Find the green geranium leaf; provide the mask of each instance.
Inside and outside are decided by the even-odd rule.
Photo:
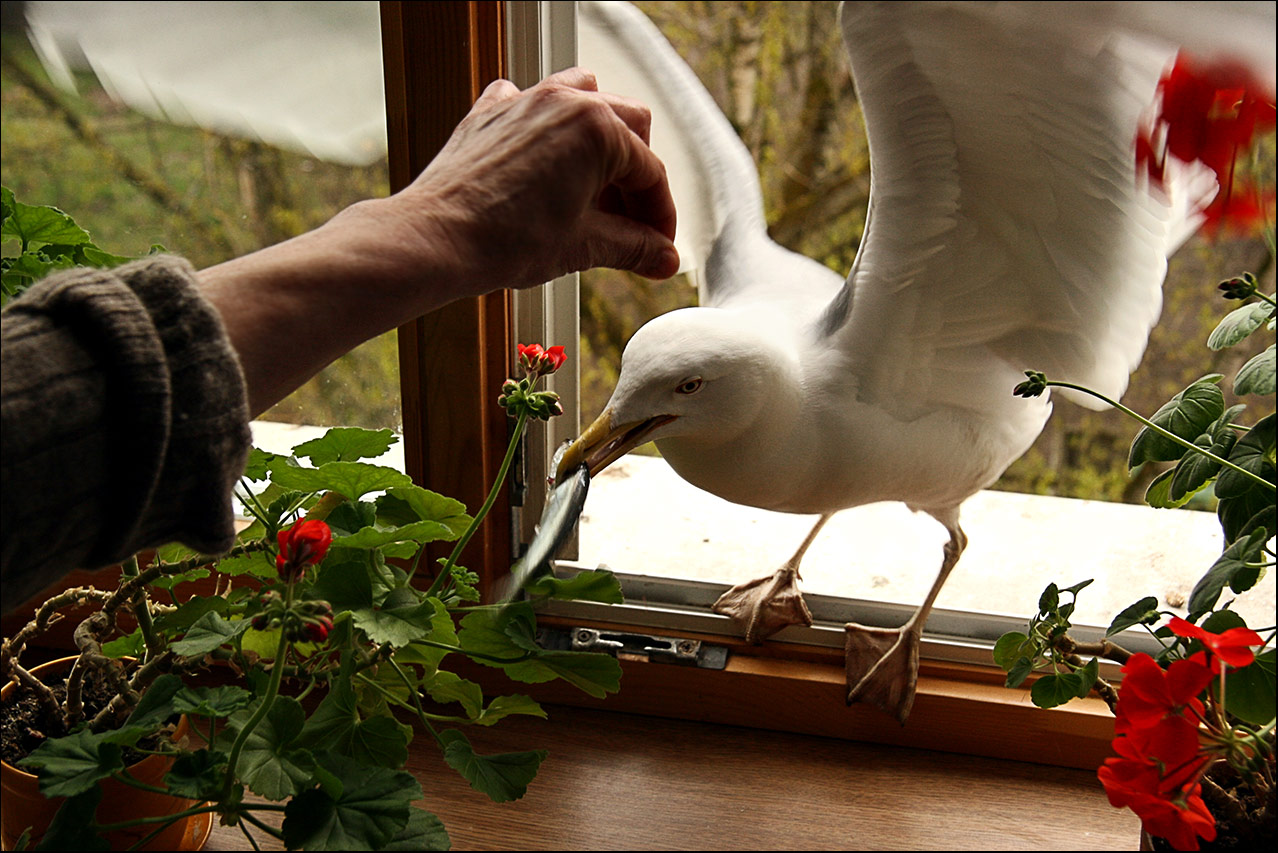
[[[116,255],[105,251],[90,243],[78,245],[77,252],[84,265],[99,268],[112,268],[135,259],[131,257]]]
[[[1223,394],[1218,385],[1223,376],[1219,374],[1211,374],[1201,378],[1176,395],[1150,418],[1151,422],[1187,441],[1191,441],[1204,432],[1212,422],[1222,415],[1225,409]],[[1184,447],[1145,426],[1137,435],[1131,447],[1128,464],[1129,470],[1147,461],[1175,461],[1183,455]]]
[[[285,458],[277,454],[264,451],[256,447],[252,447],[249,454],[244,476],[252,480],[266,480],[271,466],[277,460]]]
[[[1246,627],[1245,621],[1241,615],[1232,610],[1225,609],[1216,611],[1207,615],[1201,624],[1202,628],[1212,633],[1219,634],[1231,629],[1239,627]],[[1201,648],[1200,642],[1196,648]]]
[[[313,749],[323,749],[365,764],[389,768],[401,767],[408,758],[408,745],[411,739],[411,728],[396,722],[391,716],[377,716],[361,719],[356,696],[348,678],[339,677],[327,695],[307,721],[298,744]],[[343,672],[347,672],[350,665],[344,661]]]
[[[1170,491],[1170,497],[1174,502],[1190,497],[1205,487],[1220,470],[1223,465],[1209,456],[1193,451],[1187,451],[1175,468]],[[1207,433],[1194,440],[1194,445],[1218,457],[1225,458],[1237,440],[1237,436],[1227,433],[1219,442],[1215,441]]]
[[[103,644],[100,649],[104,655],[111,658],[134,657],[140,657],[146,649],[145,640],[139,627],[128,635],[122,636]]]
[[[1215,351],[1234,346],[1245,339],[1264,324],[1274,314],[1274,308],[1267,303],[1262,301],[1244,305],[1232,311],[1222,319],[1216,328],[1209,336],[1207,343],[1208,348]]]
[[[356,500],[370,492],[411,485],[411,480],[407,475],[392,468],[357,462],[336,461],[327,463],[316,468],[305,468],[298,466],[290,460],[278,460],[270,466],[272,481],[285,488],[311,492],[334,491],[351,500]]]
[[[336,611],[372,608],[374,600],[374,586],[366,562],[354,561],[335,561],[330,554],[330,559],[326,560],[319,570],[310,592],[311,597],[327,600]]]
[[[1041,595],[1038,604],[1039,612],[1043,614],[1051,613],[1057,610],[1059,603],[1059,589],[1055,583],[1050,583]]]
[[[122,745],[130,745],[149,732],[146,728],[131,726],[124,729],[95,733],[82,729],[68,736],[46,740],[26,758],[19,761],[18,765],[32,772],[39,768],[39,790],[47,797],[72,797],[96,786],[98,782],[123,769]]]
[[[1026,634],[1019,632],[1008,632],[1001,636],[994,646],[993,653],[993,658],[996,664],[1005,671],[1010,671],[1022,657],[1035,655],[1037,651]]]
[[[1176,472],[1176,468],[1170,468],[1157,475],[1147,488],[1144,498],[1145,503],[1154,508],[1163,508],[1168,509],[1181,507],[1192,499],[1193,493],[1186,494],[1178,501],[1171,499],[1171,490],[1173,478]]]
[[[172,707],[177,713],[214,718],[227,717],[247,707],[253,699],[252,693],[237,686],[227,685],[214,688],[202,687],[196,688],[184,687],[172,697]]]
[[[491,726],[507,716],[516,715],[530,715],[545,719],[547,715],[543,708],[533,698],[520,694],[514,694],[495,697],[478,717],[474,719],[475,723],[485,726]]]
[[[96,784],[83,792],[66,800],[59,808],[36,849],[43,850],[110,850],[110,845],[96,830],[96,812],[102,797],[102,789]]]
[[[525,602],[515,602],[501,611],[482,610],[470,613],[461,620],[461,629],[457,635],[459,645],[465,650],[499,660],[477,658],[478,662],[491,666],[502,666],[502,660],[516,662],[523,659],[527,653],[525,632],[516,630],[515,634],[521,638],[518,644],[506,630],[509,625],[534,618],[530,606]]]
[[[423,796],[421,787],[410,774],[381,767],[371,767],[339,755],[325,754],[322,759],[323,766],[340,782],[341,795],[333,798],[326,787],[311,789],[294,798],[286,807],[283,829],[285,843],[289,849],[325,850],[378,850],[399,836],[408,826],[413,810],[409,804]]]
[[[313,760],[309,751],[295,747],[294,741],[301,732],[307,717],[301,703],[291,697],[276,696],[267,714],[248,735],[240,754],[237,770],[245,785],[253,792],[269,800],[278,801],[300,793],[309,785],[312,776]],[[245,709],[228,719],[223,743],[229,745],[253,715],[254,709]]]
[[[399,527],[369,526],[349,535],[334,537],[333,544],[341,547],[367,549],[382,547],[392,543],[409,541],[419,543],[425,543],[454,538],[451,529],[446,525],[433,521],[419,521],[414,523]]]
[[[1007,677],[1005,680],[1005,686],[1011,688],[1019,688],[1034,670],[1034,662],[1032,658],[1028,656],[1022,656],[1014,661],[1007,669]]]
[[[134,708],[125,725],[154,729],[180,713],[174,706],[173,699],[178,693],[186,689],[181,677],[171,674],[163,674],[155,679]]]
[[[461,704],[468,718],[475,719],[483,712],[483,697],[482,688],[477,684],[448,671],[438,671],[423,683],[423,687],[433,700],[442,704],[457,702]]]
[[[615,604],[623,603],[624,599],[619,581],[611,571],[604,569],[580,572],[566,580],[550,575],[542,576],[528,585],[527,590],[531,596],[544,596],[564,600],[581,600]]]
[[[1275,447],[1276,419],[1275,414],[1270,414],[1255,424],[1233,447],[1228,457],[1230,462],[1272,484],[1276,480],[1274,464],[1271,460]],[[1265,492],[1269,501],[1273,503],[1273,486],[1265,487],[1233,469],[1223,469],[1217,479],[1215,494],[1222,499],[1237,497],[1249,491],[1260,490]]]
[[[244,620],[233,622],[226,621],[216,612],[209,612],[196,621],[182,639],[171,644],[170,649],[173,653],[189,657],[194,657],[206,654],[226,644],[230,643],[249,628],[249,622]]]
[[[165,777],[165,784],[174,795],[196,800],[217,799],[223,783],[228,757],[224,752],[205,749],[200,749],[194,752],[185,753],[178,757]]]
[[[1105,636],[1110,637],[1136,625],[1145,624],[1149,625],[1156,624],[1160,618],[1157,597],[1148,596],[1129,606],[1115,616],[1106,632]]]
[[[163,575],[151,582],[151,586],[161,589],[171,590],[181,584],[196,581],[207,577],[211,574],[207,568],[199,567],[179,574]]]
[[[224,559],[218,562],[217,569],[220,573],[232,576],[238,576],[248,574],[265,579],[274,579],[278,574],[274,559],[270,554],[264,551],[255,551]]]
[[[451,533],[445,539],[452,541],[461,536],[473,520],[461,502],[414,485],[393,488],[377,499],[377,520],[383,524],[401,526],[420,521],[435,521],[447,527]]]
[[[156,550],[156,556],[161,562],[169,564],[176,564],[202,555],[200,553],[179,542],[172,542],[164,545]],[[213,561],[216,557],[209,557],[209,562]]]
[[[450,849],[451,841],[440,819],[434,814],[414,806],[410,811],[408,824],[381,849],[387,851],[445,851]]]
[[[231,603],[221,596],[196,596],[180,604],[176,610],[156,616],[154,624],[157,629],[170,634],[185,631],[209,613],[215,612],[225,616]]]
[[[321,437],[299,444],[292,449],[292,454],[299,458],[309,458],[317,467],[335,461],[355,461],[360,459],[381,457],[400,439],[389,429],[373,430],[358,428],[336,427],[330,429]]]
[[[11,215],[4,220],[0,230],[4,238],[14,238],[24,241],[31,248],[39,244],[58,244],[71,246],[90,242],[91,238],[87,231],[77,225],[71,217],[56,207],[29,205],[13,201]]]
[[[1276,370],[1275,345],[1271,343],[1268,348],[1250,359],[1239,371],[1235,378],[1234,385],[1234,394],[1243,395],[1250,394],[1268,396],[1274,395],[1276,386],[1275,377]]]
[[[548,651],[540,649],[535,640],[535,616],[528,602],[511,603],[502,611],[476,611],[463,618],[458,636],[461,648],[484,655],[472,659],[483,665],[503,668],[508,678],[525,683],[540,683],[558,678],[562,678],[590,695],[600,698],[619,689],[621,669],[616,660],[607,654]]]
[[[1258,655],[1253,663],[1243,668],[1229,671],[1226,677],[1225,693],[1228,713],[1261,727],[1275,719],[1275,695],[1278,685],[1276,678],[1275,650],[1271,648]]]
[[[373,503],[364,501],[347,501],[340,504],[329,513],[325,520],[329,525],[335,538],[349,535],[366,527],[370,527],[376,522],[376,509]]]
[[[1242,592],[1251,587],[1259,577],[1259,569],[1246,565],[1250,563],[1257,563],[1268,535],[1264,529],[1258,529],[1247,537],[1230,545],[1195,586],[1190,596],[1188,620],[1193,623],[1214,608],[1224,587],[1228,585],[1236,592]]]
[[[354,624],[365,632],[375,644],[389,643],[394,648],[402,647],[413,641],[426,638],[432,632],[435,607],[431,600],[395,607],[393,598],[388,596],[382,608],[366,607],[351,611]]]
[[[1032,702],[1039,708],[1053,708],[1064,704],[1075,698],[1086,696],[1095,680],[1094,674],[1089,683],[1086,669],[1078,672],[1042,676],[1033,684],[1030,693]]]
[[[558,678],[562,678],[588,694],[597,698],[604,698],[607,693],[614,693],[619,690],[622,671],[619,663],[611,656],[601,653],[561,652],[542,652],[539,656],[525,662],[503,666],[507,676],[513,680],[525,683],[540,683]]]
[[[505,802],[522,798],[547,754],[546,750],[540,750],[484,756],[476,754],[465,735],[456,730],[440,731],[440,740],[446,744],[444,753],[445,761],[465,778],[474,789],[483,793],[495,802]]]

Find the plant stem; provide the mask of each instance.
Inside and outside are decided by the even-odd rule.
[[[518,416],[505,456],[497,473],[495,480],[485,501],[447,559],[427,593],[428,596],[437,596],[441,588],[451,580],[451,572],[462,552],[494,504],[505,481],[527,422],[528,416],[526,412],[521,412]]]
[[[282,679],[285,659],[288,646],[287,631],[281,630],[273,667],[272,668],[266,694],[258,708],[237,736],[230,753],[221,798],[225,799],[230,795],[236,776],[238,759],[248,737],[270,710],[278,693]],[[292,582],[288,586],[288,604],[291,605],[292,591]]]
[[[1158,425],[1131,409],[1087,387],[1062,381],[1048,381],[1044,383],[1049,387],[1055,386],[1079,391],[1095,397],[1128,415],[1164,437],[1187,449],[1207,457],[1241,474],[1268,489],[1274,488],[1274,484],[1235,464],[1191,443]]]
[[[162,643],[155,633],[149,599],[144,587],[139,587],[132,598],[134,614],[145,643],[147,653],[144,662],[152,656],[160,653],[163,649]],[[140,572],[137,556],[133,555],[121,564],[121,572],[123,576],[130,578],[138,577]]]

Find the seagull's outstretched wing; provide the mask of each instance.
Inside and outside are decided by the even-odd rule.
[[[579,65],[596,72],[601,90],[618,92],[641,100],[653,111],[652,148],[661,157],[670,176],[678,218],[676,242],[685,268],[702,270],[702,305],[722,306],[756,298],[778,300],[799,295],[794,288],[816,289],[825,299],[838,286],[837,277],[814,261],[778,246],[767,235],[762,196],[756,166],[750,154],[705,87],[651,21],[633,5],[623,2],[580,2],[578,23]]]
[[[1215,179],[1198,171],[1173,188],[1171,201],[1137,184],[1133,140],[1174,48],[1101,28],[1062,26],[1064,15],[1041,16],[1035,11],[1050,4],[890,3],[847,3],[841,23],[868,129],[872,178],[867,230],[847,282],[823,316],[821,334],[836,337],[859,383],[858,396],[906,419],[947,404],[995,412],[1011,403],[1010,392],[1022,369],[1037,369],[1117,397],[1124,391],[1160,309],[1166,257],[1189,232],[1186,222],[1215,192]]]

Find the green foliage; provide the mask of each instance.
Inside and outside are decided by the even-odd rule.
[[[176,759],[164,782],[174,796],[212,801],[225,820],[240,821],[253,811],[244,790],[272,802],[285,801],[284,841],[310,849],[437,849],[448,844],[438,817],[411,806],[422,790],[403,769],[416,723],[430,733],[449,764],[475,789],[500,802],[521,798],[546,754],[537,750],[497,755],[478,754],[456,726],[491,726],[512,715],[546,716],[539,703],[522,694],[485,696],[482,687],[442,667],[452,654],[503,670],[512,682],[535,683],[561,678],[595,697],[618,690],[621,667],[608,655],[545,650],[538,645],[535,613],[528,602],[461,609],[474,575],[450,563],[429,591],[412,585],[414,570],[388,560],[391,553],[418,560],[424,543],[459,540],[476,522],[460,503],[411,484],[401,473],[361,460],[382,455],[395,438],[387,432],[339,429],[284,454],[252,453],[248,473],[267,480],[255,497],[244,491],[241,501],[256,517],[231,553],[211,562],[221,585],[232,577],[250,589],[188,599],[102,645],[104,652],[149,661],[162,653],[168,673],[153,672],[126,720],[51,739],[28,758],[48,791],[75,798],[123,770],[122,747],[165,730],[184,714],[208,735],[198,750],[162,740],[159,747]],[[277,535],[303,516],[327,519],[332,544],[296,577],[276,569]],[[603,570],[538,580],[532,596],[620,602],[616,576]],[[241,683],[212,687],[188,684],[184,676],[200,671],[209,660],[225,660],[245,676]],[[183,568],[207,558],[169,546],[131,584],[161,581],[173,558]],[[290,682],[295,689],[324,691],[318,703],[306,704],[280,690]],[[56,825],[52,832],[79,831]]]
[[[1027,632],[1007,632],[995,643],[993,659],[1007,673],[1006,686],[1019,687],[1036,671],[1043,671],[1029,691],[1036,706],[1051,709],[1096,691],[1126,727],[1116,729],[1129,748],[1138,736],[1152,735],[1157,717],[1141,723],[1137,718],[1166,697],[1154,698],[1151,678],[1162,677],[1170,684],[1200,671],[1206,683],[1185,739],[1205,767],[1219,757],[1237,772],[1249,790],[1244,796],[1262,798],[1272,783],[1276,675],[1273,626],[1254,633],[1222,597],[1225,590],[1246,594],[1276,562],[1271,538],[1278,527],[1275,414],[1267,413],[1249,427],[1242,422],[1246,404],[1228,405],[1218,372],[1191,382],[1147,420],[1125,406],[1120,409],[1144,424],[1130,446],[1129,465],[1134,469],[1161,463],[1175,463],[1154,476],[1144,496],[1152,508],[1181,507],[1196,495],[1213,490],[1225,542],[1223,551],[1190,592],[1185,620],[1160,606],[1154,595],[1142,598],[1117,613],[1100,642],[1080,642],[1069,634],[1077,594],[1089,581],[1061,591],[1053,583],[1043,591]],[[1219,285],[1225,298],[1261,300],[1232,311],[1207,339],[1210,350],[1223,350],[1244,343],[1273,316],[1274,297],[1260,292],[1255,276],[1247,274]],[[1272,344],[1241,366],[1232,385],[1236,394],[1269,394],[1274,391]],[[1116,644],[1124,631],[1143,628],[1159,642],[1153,661],[1167,671],[1151,676],[1152,665]],[[1120,693],[1100,675],[1100,658],[1131,665],[1123,671],[1142,679],[1141,693]],[[1214,679],[1202,661],[1209,661],[1223,677]],[[1041,386],[1063,385],[1044,378]],[[1247,648],[1261,647],[1252,660]],[[1165,626],[1156,627],[1166,616],[1174,617]]]
[[[523,796],[547,754],[546,750],[539,750],[486,756],[477,754],[463,733],[456,730],[448,730],[440,733],[441,742],[445,745],[445,759],[449,766],[456,770],[468,781],[474,789],[486,795],[495,802],[505,802],[518,799]]]
[[[13,191],[6,187],[0,187],[0,234],[4,241],[16,240],[20,244],[16,255],[7,255],[0,260],[0,307],[51,272],[76,267],[112,267],[133,259],[117,256],[104,251],[92,243],[90,235],[67,214],[55,207],[46,205],[29,205],[16,201]]]

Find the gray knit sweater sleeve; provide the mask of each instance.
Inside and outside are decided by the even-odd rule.
[[[2,315],[2,358],[0,362],[0,492],[4,496],[1,565],[6,611],[75,568],[94,568],[116,562],[145,547],[177,540],[208,554],[225,551],[234,541],[230,491],[243,470],[251,440],[244,380],[216,310],[197,292],[195,270],[184,260],[161,255],[111,270],[72,270],[52,275],[7,306]]]

